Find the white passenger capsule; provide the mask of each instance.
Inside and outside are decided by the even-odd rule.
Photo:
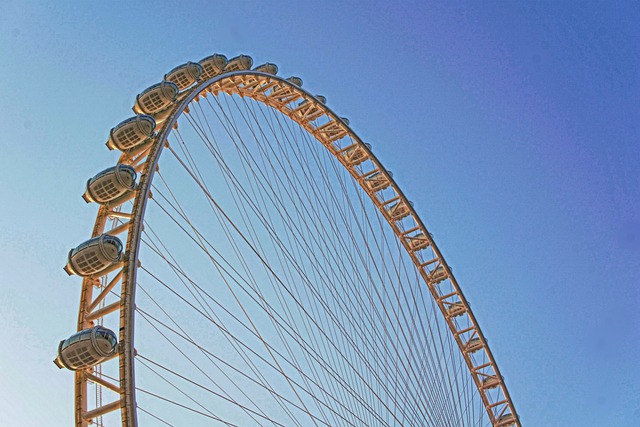
[[[153,136],[156,125],[154,118],[148,115],[140,114],[125,120],[111,129],[109,138],[106,144],[109,149],[116,149],[124,151],[140,145]]]
[[[299,87],[302,87],[303,83],[302,79],[299,77],[293,76],[288,78],[285,80]]]
[[[117,348],[117,338],[115,333],[109,329],[101,326],[97,326],[79,332],[60,342],[57,357],[54,362],[60,369],[65,368],[72,370],[77,370],[89,368],[101,363],[115,355]]]
[[[350,121],[349,119],[345,117],[341,117],[341,120],[348,126],[350,125]]]
[[[93,238],[81,244],[74,249],[70,250],[68,257],[68,262],[64,269],[69,275],[75,274],[84,277],[96,275],[104,271],[122,261],[123,257],[123,246],[121,242],[117,237],[105,234]]]
[[[153,114],[163,110],[175,102],[179,91],[178,86],[172,82],[165,81],[151,86],[145,90],[136,97],[136,102],[133,108],[134,112],[141,114]]]
[[[276,64],[270,63],[266,63],[254,68],[254,71],[261,72],[273,75],[276,75],[278,71],[278,68]]]
[[[137,175],[135,169],[129,165],[121,164],[106,169],[96,175],[87,181],[87,187],[85,192],[82,197],[87,202],[106,203],[116,199],[121,196],[134,189],[136,185],[136,179]]]
[[[203,71],[201,64],[191,62],[187,62],[171,70],[164,76],[164,80],[175,83],[180,91],[182,91],[193,85],[200,77]]]
[[[325,104],[327,100],[325,96],[319,95],[315,95],[315,97],[320,103]]]
[[[229,60],[225,68],[225,72],[230,72],[250,69],[253,63],[253,59],[249,56],[245,55],[239,55]]]
[[[202,66],[203,70],[201,77],[204,80],[209,79],[215,76],[224,72],[226,66],[228,62],[226,56],[219,54],[214,54],[203,59],[198,63]]]

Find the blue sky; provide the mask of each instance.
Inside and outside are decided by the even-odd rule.
[[[298,2],[238,2],[214,5],[207,2],[183,2],[162,6],[152,3],[29,2],[5,0],[0,18],[0,106],[5,132],[0,141],[0,197],[4,207],[0,222],[0,337],[5,344],[0,352],[0,411],[8,425],[69,425],[72,421],[72,376],[51,364],[58,341],[74,330],[80,282],[61,271],[69,248],[88,237],[96,209],[80,199],[86,179],[117,159],[103,147],[111,127],[128,116],[136,94],[157,81],[174,66],[215,53],[252,55],[256,62],[278,63],[282,75],[300,75],[310,91],[325,95],[334,111],[350,118],[353,129],[369,143],[415,205],[451,265],[489,341],[524,425],[640,426],[640,337],[639,292],[640,224],[639,144],[640,55],[637,2],[438,2],[324,2],[312,6]]]

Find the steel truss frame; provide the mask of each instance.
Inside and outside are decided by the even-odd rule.
[[[152,142],[122,154],[118,162],[131,165],[142,174],[134,196],[132,213],[120,212],[119,207],[125,200],[117,200],[118,205],[105,204],[100,206],[91,237],[104,234],[108,218],[118,218],[125,222],[105,232],[114,235],[127,232],[125,257],[123,263],[110,270],[117,272],[110,282],[102,286],[99,277],[83,278],[78,319],[78,330],[89,328],[103,316],[118,311],[120,316],[119,343],[117,358],[119,362],[119,385],[98,376],[93,370],[75,372],[75,418],[77,427],[87,427],[92,420],[113,411],[121,411],[122,427],[137,427],[135,383],[134,317],[137,267],[143,219],[152,182],[162,150],[168,145],[168,137],[181,114],[189,114],[189,104],[207,96],[216,96],[221,93],[249,97],[277,110],[306,129],[316,139],[343,165],[361,186],[383,215],[406,250],[439,308],[460,350],[494,427],[521,426],[515,408],[486,339],[451,270],[426,227],[407,198],[368,146],[357,136],[344,119],[339,117],[316,97],[285,79],[261,72],[245,70],[219,74],[180,93],[178,101],[162,114],[166,118]],[[88,382],[109,391],[114,398],[111,402],[92,409],[88,405]],[[120,301],[100,307],[107,294],[117,289],[120,284]],[[349,146],[340,147],[339,141],[353,140]],[[475,360],[489,360],[479,365]],[[101,292],[94,297],[96,288]]]

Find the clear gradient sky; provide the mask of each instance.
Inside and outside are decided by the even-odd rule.
[[[365,2],[341,1],[305,2],[137,2],[23,1],[3,0],[0,15],[0,111],[4,132],[0,140],[0,334],[0,426],[72,425],[72,375],[52,365],[58,341],[74,331],[79,294],[79,278],[68,278],[62,269],[68,249],[89,237],[97,207],[80,199],[87,178],[116,161],[104,146],[110,128],[128,116],[136,94],[157,81],[174,66],[215,53],[252,55],[256,62],[278,63],[282,75],[300,75],[310,91],[325,95],[336,113],[350,118],[353,129],[374,148],[425,221],[453,269],[493,350],[524,426],[640,426],[640,143],[640,4],[636,1]]]

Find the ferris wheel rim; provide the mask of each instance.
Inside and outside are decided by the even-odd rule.
[[[515,408],[491,351],[477,321],[452,272],[420,217],[396,182],[379,160],[349,125],[331,109],[309,92],[279,76],[252,70],[242,70],[219,74],[196,84],[182,93],[183,98],[168,108],[172,110],[157,134],[144,162],[144,167],[135,194],[132,214],[128,228],[125,258],[122,268],[122,294],[120,304],[120,343],[120,404],[123,425],[132,426],[137,425],[137,415],[135,384],[135,363],[134,332],[136,278],[139,262],[138,258],[144,217],[154,175],[163,150],[168,144],[168,138],[179,118],[188,111],[188,106],[204,92],[210,92],[211,87],[226,80],[233,81],[237,78],[252,77],[276,82],[287,87],[312,103],[314,107],[323,110],[324,114],[336,121],[366,154],[368,158],[383,172],[401,201],[405,203],[406,207],[429,242],[429,247],[442,261],[442,267],[465,308],[465,313],[472,322],[483,345],[482,349],[485,353],[498,380],[506,401],[505,407],[515,418],[515,422],[510,424],[501,424],[489,407],[494,402],[487,402],[478,378],[448,317],[429,283],[425,282],[457,342],[494,426],[509,425],[520,425]],[[88,305],[91,301],[89,288],[94,287],[96,278],[84,278],[78,321],[78,330],[87,325],[86,314]],[[100,235],[104,230],[110,207],[101,204],[97,215],[92,236]],[[87,398],[82,396],[82,373],[76,373],[76,422],[80,426],[84,415],[79,409],[79,402]],[[244,95],[286,114],[267,100],[258,96],[252,96],[248,91]],[[372,199],[375,192],[368,191],[348,167],[346,168]],[[127,153],[122,153],[119,162],[131,161]],[[411,254],[406,241],[396,233],[407,251]],[[302,126],[323,145],[328,148],[319,138],[298,122]],[[390,218],[385,216],[390,226],[395,227]],[[290,114],[289,119],[296,121]]]

